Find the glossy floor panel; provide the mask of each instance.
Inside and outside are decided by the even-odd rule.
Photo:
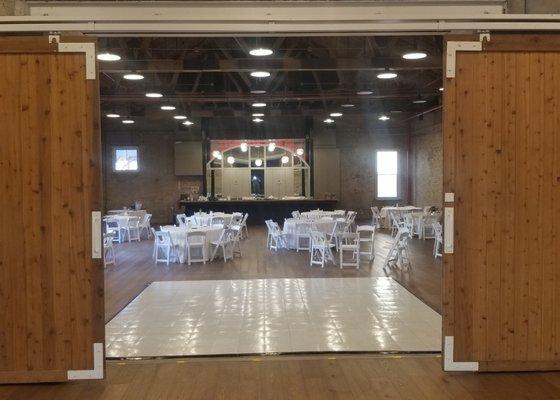
[[[441,346],[441,316],[427,306],[389,277],[368,278],[252,279],[248,280],[178,281],[154,282],[106,325],[107,357],[133,357],[292,352],[335,351],[439,351]]]

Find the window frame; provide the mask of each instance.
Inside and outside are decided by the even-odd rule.
[[[132,173],[132,174],[141,172],[140,155],[140,150],[138,146],[120,146],[116,145],[118,146],[113,146],[112,151],[112,169],[113,173],[121,174],[121,173],[125,174]],[[117,150],[135,150],[137,159],[138,168],[135,170],[117,170],[116,168]]]
[[[376,149],[375,152],[374,162],[375,170],[375,196],[376,200],[386,201],[393,200],[401,200],[401,187],[400,154],[400,150],[393,148],[383,148],[381,149]],[[397,155],[397,160],[396,181],[396,196],[392,197],[382,197],[378,196],[379,188],[379,182],[378,161],[378,152],[395,152]],[[383,175],[394,175],[392,174],[380,174]]]

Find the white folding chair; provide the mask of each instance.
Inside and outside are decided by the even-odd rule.
[[[115,219],[110,217],[106,217],[108,218],[105,218],[105,229],[106,233],[112,234],[112,240],[121,243],[122,239],[121,234],[121,232],[118,221]]]
[[[182,213],[184,214],[177,214],[176,217],[176,221],[179,227],[188,225],[187,224],[187,218],[186,214]]]
[[[152,214],[145,214],[139,226],[140,228],[140,236],[145,230],[148,239],[150,239],[152,234],[150,229],[151,227],[150,223],[152,216]]]
[[[187,262],[189,266],[193,262],[202,262],[205,264],[207,259],[206,248],[206,232],[200,231],[192,231],[187,233],[186,241],[187,253]],[[193,250],[200,250],[200,258],[193,257]]]
[[[369,260],[372,260],[375,256],[375,246],[374,242],[375,236],[375,227],[368,225],[364,225],[356,227],[356,232],[359,236],[359,256],[367,255]],[[367,248],[364,250],[364,246]]]
[[[172,258],[173,252],[173,243],[169,232],[165,232],[160,230],[155,232],[155,240],[156,244],[155,255],[155,263],[165,262],[168,266]],[[160,255],[165,256],[160,258]]]
[[[311,241],[310,262],[310,266],[317,264],[324,268],[325,263],[329,261],[334,261],[334,257],[331,250],[331,247],[327,239],[325,234],[314,229],[311,229]]]
[[[116,264],[116,260],[113,243],[113,234],[111,233],[105,233],[103,236],[104,258],[104,267],[111,265],[115,266]]]
[[[210,261],[213,261],[219,250],[221,250],[225,263],[229,257],[233,259],[232,249],[231,244],[231,239],[232,235],[230,229],[223,229],[220,235],[218,240],[211,242],[211,246],[214,248]]]
[[[372,208],[371,206],[372,216],[372,226],[376,227],[378,230],[380,227],[380,211],[378,207],[377,206],[373,206]]]
[[[155,229],[152,227],[150,227],[150,231],[152,236],[154,239],[153,249],[152,254],[152,258],[155,262],[156,254],[157,242],[155,233],[156,233]]]
[[[270,222],[271,231],[271,235],[269,248],[274,250],[277,251],[278,249],[287,247],[286,244],[285,237],[277,223],[273,221]]]
[[[301,218],[301,214],[300,212],[296,210],[297,211],[292,211],[291,214],[294,219],[299,219]]]
[[[297,221],[295,224],[295,229],[296,249],[298,253],[300,249],[301,250],[310,250],[311,244],[311,239],[310,235],[311,231],[311,227],[310,223]],[[302,239],[304,242],[304,244],[301,243]]]
[[[233,225],[230,227],[231,233],[231,239],[232,255],[234,258],[237,254],[240,258],[242,255],[240,243],[242,234],[242,229],[241,225]]]
[[[411,237],[410,233],[407,228],[403,228],[398,230],[394,241],[391,246],[383,267],[384,269],[389,266],[404,267],[411,268],[410,260],[408,254],[408,244]]]
[[[339,248],[340,266],[341,270],[344,266],[354,266],[359,269],[360,253],[360,237],[359,233],[345,232],[339,235]],[[352,262],[344,261],[344,252],[350,252],[352,256]]]
[[[131,216],[133,217],[129,217],[126,226],[125,226],[121,228],[124,232],[128,242],[136,241],[140,242],[140,221],[139,217],[137,217]]]
[[[245,233],[245,237],[248,238],[248,232],[247,221],[249,214],[247,213],[245,213],[241,222],[241,239],[243,239]]]

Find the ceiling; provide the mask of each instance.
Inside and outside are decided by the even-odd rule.
[[[391,119],[384,124],[401,124],[421,113],[439,106],[441,102],[442,62],[442,41],[440,36],[349,36],[343,37],[238,37],[234,38],[214,37],[199,38],[183,37],[103,37],[99,39],[99,52],[116,53],[122,58],[118,61],[100,61],[102,113],[114,112],[135,121],[135,129],[156,130],[188,129],[172,118],[176,114],[185,114],[198,126],[211,119],[213,126],[221,124],[225,127],[251,125],[252,112],[264,112],[263,125],[288,118],[299,119],[312,116],[321,120],[338,111],[344,114],[341,118],[349,118],[357,114],[389,115]],[[104,127],[112,131],[127,128],[119,119],[103,118]],[[429,56],[420,60],[404,60],[402,54],[415,50],[426,52]],[[250,56],[249,50],[258,47],[271,48],[274,54],[263,57]],[[396,79],[378,80],[377,74],[389,69],[399,74]],[[134,81],[123,79],[123,74],[136,72],[144,76],[144,80]],[[249,75],[256,70],[270,71],[270,77],[256,78]],[[176,111],[163,111],[159,108],[165,103],[177,107]],[[160,92],[164,98],[147,98],[145,92]],[[257,110],[252,107],[253,102],[265,102],[267,107]],[[372,91],[371,95],[358,95],[357,91]],[[252,94],[251,90],[263,90],[265,94]],[[420,104],[412,103],[420,98],[426,102]],[[340,107],[344,104],[354,104],[352,108]]]

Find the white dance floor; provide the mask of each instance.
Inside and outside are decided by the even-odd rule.
[[[441,317],[391,278],[369,278],[262,279],[215,281],[173,281],[153,283],[106,325],[106,357],[132,357],[274,353],[349,351],[441,351]]]

